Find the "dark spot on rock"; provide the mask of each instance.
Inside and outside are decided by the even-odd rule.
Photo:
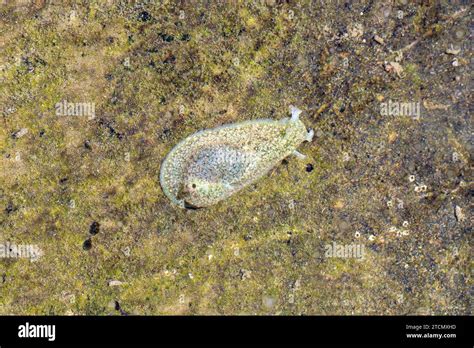
[[[380,246],[379,246],[375,244],[372,244],[368,246],[369,248],[370,249],[375,252],[380,252],[381,250]]]
[[[91,249],[92,247],[92,242],[90,238],[88,239],[86,239],[83,244],[83,249],[87,251]]]
[[[17,139],[18,137],[18,135],[20,131],[15,131],[17,132],[13,132],[11,135],[12,139]]]
[[[97,222],[95,221],[90,225],[89,232],[91,235],[95,235],[99,233],[100,229],[100,224]]]
[[[143,11],[141,12],[140,12],[138,16],[138,20],[145,22],[149,21],[153,18],[152,17],[147,11]]]
[[[173,55],[171,55],[167,57],[163,62],[163,63],[167,64],[171,64],[175,62],[176,61],[176,57]]]
[[[168,139],[169,138],[171,134],[171,130],[169,128],[165,128],[159,137],[164,140]]]
[[[121,133],[117,132],[110,122],[102,119],[99,121],[99,125],[104,126],[108,129],[110,137],[111,136],[115,136],[120,140],[122,140],[124,136],[123,133]]]
[[[160,51],[159,47],[152,47],[147,49],[146,48],[145,52],[150,53],[158,53]]]
[[[159,36],[161,37],[163,41],[168,42],[172,42],[174,39],[175,38],[171,35],[169,35],[165,33],[160,33]]]
[[[202,208],[200,207],[199,207],[187,202],[188,201],[184,201],[184,206],[186,209],[193,210],[197,210]]]
[[[9,214],[15,211],[16,210],[12,203],[10,202],[5,209],[5,211],[8,215]]]
[[[306,170],[307,172],[311,172],[315,169],[314,168],[313,164],[309,163],[306,165]]]

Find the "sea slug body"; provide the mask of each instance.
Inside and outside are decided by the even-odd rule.
[[[168,154],[162,164],[160,172],[160,182],[165,195],[175,204],[181,207],[194,209],[210,206],[228,197],[262,177],[285,158],[291,155],[301,158],[306,157],[295,150],[303,141],[311,141],[313,136],[313,130],[308,131],[299,117],[301,110],[292,106],[290,109],[292,116],[281,120],[261,119],[230,124],[197,132],[178,143]]]

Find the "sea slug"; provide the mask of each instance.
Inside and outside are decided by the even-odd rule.
[[[247,121],[225,125],[216,128],[200,131],[189,136],[176,145],[169,153],[163,161],[160,172],[160,182],[165,195],[175,204],[184,208],[195,209],[210,206],[228,197],[262,177],[289,155],[294,155],[299,158],[306,157],[295,149],[303,142],[312,140],[314,131],[308,131],[299,116],[302,111],[295,107],[290,106],[291,117],[280,120],[262,119]]]

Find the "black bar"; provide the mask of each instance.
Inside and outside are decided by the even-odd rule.
[[[41,317],[12,316],[0,318],[0,344],[2,348],[12,345],[30,345],[85,344],[83,343],[106,345],[131,344],[135,346],[148,343],[165,344],[260,344],[340,344],[388,344],[392,345],[407,344],[419,346],[447,345],[451,347],[458,346],[472,346],[473,338],[472,332],[474,327],[472,317],[453,316],[437,317],[405,316],[369,316],[344,317],[328,316],[324,317],[244,316],[230,316],[226,317],[212,316],[191,316],[187,317],[167,316],[140,317],[135,316],[99,317]],[[46,338],[19,338],[19,326],[28,323],[32,325],[55,325],[55,339],[52,343]],[[455,334],[457,337],[444,337],[438,338],[430,337],[408,338],[406,334],[434,335]]]

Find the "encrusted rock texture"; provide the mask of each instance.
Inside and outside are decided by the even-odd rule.
[[[37,259],[0,252],[0,314],[56,314],[60,315],[235,314],[327,315],[374,314],[471,314],[472,264],[472,98],[472,31],[468,28],[472,9],[468,1],[311,1],[192,2],[114,1],[4,1],[0,2],[0,245],[32,246],[42,251]],[[199,130],[252,119],[288,117],[289,104],[302,108],[301,121],[316,132],[312,141],[297,148],[308,157],[303,161],[290,156],[262,179],[216,205],[194,211],[174,207],[160,188],[159,173],[164,156],[181,140]]]

